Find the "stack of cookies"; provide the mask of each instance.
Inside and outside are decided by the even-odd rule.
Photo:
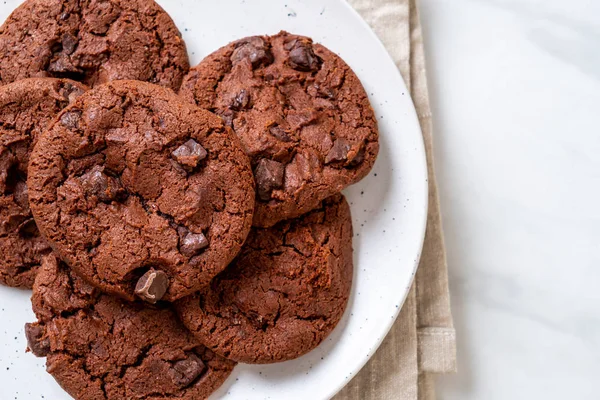
[[[352,228],[349,207],[340,191],[368,174],[378,153],[377,123],[363,87],[354,73],[337,55],[308,38],[287,33],[244,38],[220,48],[191,70],[182,36],[167,13],[152,0],[26,0],[0,27],[0,282],[5,285],[33,289],[32,306],[38,320],[25,327],[30,352],[46,359],[47,371],[75,399],[204,399],[224,382],[237,363],[275,363],[299,357],[319,345],[339,322],[345,309],[352,282]]]

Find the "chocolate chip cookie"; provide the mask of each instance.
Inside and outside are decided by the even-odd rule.
[[[54,116],[87,89],[84,85],[67,79],[35,78],[20,81],[0,87],[0,284],[31,289],[42,255],[48,254],[51,250],[45,239],[40,235],[29,208],[28,193],[26,182],[29,157],[38,136]]]
[[[0,85],[28,77],[67,77],[91,86],[108,81],[122,79],[132,79],[151,82],[177,90],[190,66],[185,45],[177,28],[167,13],[152,0],[27,0],[12,13],[0,28]]]
[[[185,77],[179,95],[203,108],[216,112],[234,129],[251,160],[256,178],[258,199],[254,219],[254,226],[269,227],[281,220],[298,216],[317,207],[321,201],[363,178],[374,164],[378,151],[378,129],[376,119],[364,89],[356,75],[339,56],[308,38],[283,32],[273,36],[258,36],[245,38],[229,44],[208,56]]]
[[[209,287],[194,295],[176,302],[176,308],[183,322],[199,340],[218,354],[233,360],[246,363],[272,363],[296,358],[316,347],[333,329],[339,321],[345,309],[350,291],[353,272],[352,255],[352,227],[349,207],[342,195],[336,195],[325,200],[322,207],[294,220],[284,221],[268,229],[253,228],[241,253],[227,269],[215,278]]]
[[[151,307],[137,303],[127,303],[112,296],[101,294],[53,256],[46,256],[35,281],[32,302],[38,322],[25,325],[25,331],[30,351],[38,357],[47,357],[46,369],[70,395],[79,400],[185,399],[190,400],[204,399],[224,382],[235,366],[234,362],[221,358],[200,344],[180,323],[171,309],[164,307]]]
[[[132,300],[137,296],[151,303],[163,300],[171,301],[190,294],[205,285],[233,259],[239,251],[250,229],[254,205],[254,185],[249,161],[235,135],[216,115],[185,102],[168,89],[139,81],[116,81],[91,89],[63,111],[40,137],[31,157],[28,181],[30,205],[41,232],[45,235],[60,257],[83,277],[104,291]]]

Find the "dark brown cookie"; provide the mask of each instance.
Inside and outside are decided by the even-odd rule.
[[[0,284],[31,289],[42,255],[48,254],[51,250],[45,239],[41,236],[33,219],[29,206],[26,181],[30,153],[38,136],[59,111],[88,89],[82,84],[64,79],[39,78],[23,80],[0,87]]]
[[[40,357],[47,357],[46,369],[70,395],[79,400],[95,400],[170,399],[193,400],[204,399],[224,382],[235,366],[234,362],[221,358],[200,344],[180,323],[171,309],[163,307],[150,307],[136,303],[128,303],[108,295],[101,294],[53,256],[46,256],[35,281],[32,302],[38,322],[26,325],[25,330],[30,351]]]
[[[152,0],[27,0],[12,13],[0,28],[0,85],[29,77],[49,76],[54,77],[67,77],[91,86],[113,80],[132,79],[151,82],[177,90],[190,66],[185,45],[180,33],[168,14]]]
[[[175,304],[182,321],[199,340],[218,354],[236,361],[248,363],[272,363],[296,358],[316,347],[333,329],[339,321],[345,309],[350,291],[353,273],[352,252],[352,227],[349,206],[340,194],[324,200],[323,207],[294,220],[284,221],[269,229],[253,228],[241,253],[227,269],[215,278],[209,287],[192,296],[182,299]]]
[[[239,251],[250,229],[254,204],[254,188],[250,164],[235,135],[217,116],[183,101],[168,89],[139,81],[115,81],[90,90],[62,112],[39,139],[30,159],[28,186],[31,208],[41,231],[48,239],[60,257],[86,279],[103,290],[131,300],[136,295],[152,303],[162,299],[169,301],[188,295],[205,285],[232,260]]]
[[[282,32],[277,35],[249,37],[229,44],[208,56],[186,76],[180,90],[180,95],[203,108],[216,112],[234,129],[251,159],[257,184],[257,199],[254,226],[269,227],[281,220],[298,216],[317,207],[321,201],[364,177],[374,164],[378,151],[378,131],[376,119],[366,94],[357,76],[341,58],[320,44],[313,44],[311,39]]]

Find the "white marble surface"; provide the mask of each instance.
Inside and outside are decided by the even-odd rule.
[[[555,399],[600,399],[597,382],[600,371],[600,0],[421,0],[435,126],[436,158],[446,236],[454,316],[458,338],[459,374],[438,379],[438,399],[476,400]]]

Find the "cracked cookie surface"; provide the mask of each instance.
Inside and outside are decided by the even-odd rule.
[[[166,399],[197,400],[206,398],[226,380],[236,363],[222,358],[200,344],[181,324],[170,308],[127,302],[108,295],[102,294],[51,255],[44,258],[33,288],[32,305],[38,321],[25,327],[29,348],[36,356],[47,357],[46,369],[70,395],[79,400],[131,400],[138,399],[151,400]]]
[[[31,78],[0,87],[0,283],[10,286],[26,288],[31,288],[42,256],[51,252],[50,247],[39,232],[29,207],[26,179],[30,154],[38,137],[51,120],[65,107],[88,88],[79,83],[65,79],[39,78]]]
[[[40,137],[31,157],[28,180],[30,205],[39,227],[59,256],[83,277],[104,291],[132,300],[137,296],[151,303],[161,300],[171,301],[190,294],[204,286],[236,256],[250,229],[254,204],[254,184],[249,162],[233,132],[217,116],[185,102],[168,89],[138,81],[117,81],[93,88],[63,111]]]
[[[168,14],[152,0],[27,0],[12,13],[0,28],[0,85],[29,77],[67,77],[91,86],[118,79],[132,79],[151,82],[177,90],[189,68],[187,50],[180,33]]]
[[[209,287],[192,296],[182,299],[175,303],[176,310],[187,327],[200,341],[220,355],[239,362],[250,363],[269,363],[283,361],[299,357],[319,345],[339,322],[347,305],[353,274],[352,251],[352,227],[349,207],[342,195],[336,195],[325,200],[322,207],[294,220],[284,221],[271,228],[253,228],[240,254],[228,268],[215,278]]]
[[[257,184],[257,199],[253,225],[268,228],[281,220],[296,217],[319,206],[321,201],[365,177],[374,164],[379,149],[377,121],[364,89],[357,76],[341,58],[320,44],[315,44],[308,38],[283,32],[273,36],[258,36],[245,38],[229,44],[208,56],[185,76],[179,94],[189,101],[218,114],[234,129],[251,160]]]

